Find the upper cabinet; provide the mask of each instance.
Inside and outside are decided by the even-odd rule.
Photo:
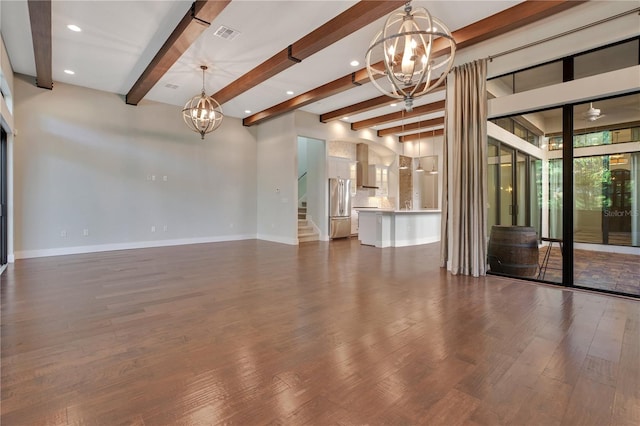
[[[387,166],[379,165],[369,165],[369,179],[370,185],[377,187],[376,192],[376,196],[388,196],[389,180],[389,170]]]
[[[351,179],[351,192],[353,196],[356,192],[357,188],[356,175],[356,166],[357,162],[346,158],[329,156],[328,159],[328,177],[331,178]]]

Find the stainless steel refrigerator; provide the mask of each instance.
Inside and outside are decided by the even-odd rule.
[[[337,238],[348,237],[351,233],[351,202],[350,179],[330,178],[329,181],[329,232],[330,238]]]

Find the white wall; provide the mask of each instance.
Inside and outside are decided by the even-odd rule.
[[[317,139],[304,138],[307,143],[308,177],[307,184],[308,216],[318,229],[321,240],[328,240],[328,222],[327,215],[328,209],[327,205],[328,199],[328,180],[326,166],[327,147],[325,142]]]
[[[290,113],[265,122],[259,125],[257,129],[257,233],[259,239],[296,245],[298,244],[297,233],[297,135],[295,130],[294,113]]]
[[[308,164],[307,157],[308,159],[307,144],[307,139],[303,138],[299,138],[297,145],[297,151],[298,165],[297,169],[298,177],[302,176],[306,172],[308,171]]]
[[[340,120],[333,121],[328,123],[321,123],[317,115],[299,110],[295,112],[295,124],[298,135],[326,141],[343,141],[355,143],[365,142],[371,144],[375,144],[383,146],[398,154],[401,148],[396,138],[392,136],[378,137],[375,130],[367,129],[356,131],[351,130],[350,124]]]
[[[125,104],[122,96],[56,82],[52,91],[35,88],[32,77],[15,75],[15,114],[18,133],[14,145],[15,237],[16,258],[127,248],[252,238],[256,236],[256,137],[236,119],[226,118],[221,127],[201,141],[199,135],[188,130],[182,121],[179,107],[146,101],[136,107]]]

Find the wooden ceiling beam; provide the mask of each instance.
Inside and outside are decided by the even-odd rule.
[[[36,69],[36,86],[42,88],[51,90],[53,88],[52,69],[52,37],[51,0],[28,0],[28,7],[34,54]]]
[[[401,136],[399,138],[399,142],[403,143],[437,136],[440,136],[444,134],[444,129],[438,129],[433,131],[423,132]]]
[[[200,35],[209,27],[212,22],[232,0],[196,0],[189,9],[160,49],[126,95],[126,104],[137,105]]]
[[[343,118],[343,117],[350,116],[362,113],[391,104],[391,103],[402,102],[402,100],[398,100],[385,95],[367,100],[345,107],[323,114],[321,114],[320,119],[321,122],[325,123]],[[444,83],[440,85],[428,93],[435,93],[445,89]]]
[[[282,111],[291,111],[306,105],[342,92],[345,85],[353,85],[352,76],[348,75],[316,88],[304,94],[288,100],[262,111],[252,115],[243,119],[243,125],[250,126],[258,124],[283,113]]]
[[[547,1],[527,0],[501,12],[457,30],[452,33],[457,45],[458,50],[506,33],[512,30],[548,17],[583,3],[588,0],[553,0]],[[294,110],[327,97],[351,89],[354,85],[359,85],[370,82],[365,68],[350,75],[336,79],[331,82],[290,99],[287,101],[257,113],[244,119],[243,121],[247,127]],[[448,49],[445,42],[436,40],[432,54],[438,56],[444,54]],[[329,95],[322,92],[321,87],[330,87],[333,92]],[[372,66],[379,67],[384,65],[380,62]]]
[[[366,26],[391,12],[406,3],[406,1],[387,1],[361,0],[353,6],[324,24],[286,48],[282,50],[236,80],[212,95],[219,103],[223,104],[283,71],[356,31]]]
[[[444,111],[445,105],[445,100],[441,100],[436,102],[416,107],[414,107],[412,111],[408,112],[403,110],[365,120],[354,122],[351,125],[351,129],[355,131],[360,130],[378,125],[394,122],[404,119],[418,117],[422,115],[433,113],[440,111]]]
[[[425,128],[430,128],[436,126],[444,125],[444,117],[439,117],[437,118],[415,122],[402,125],[379,130],[377,132],[377,136],[380,137],[386,136],[399,133],[403,133],[407,131],[411,131]]]

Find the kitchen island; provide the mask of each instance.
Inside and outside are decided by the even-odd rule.
[[[440,240],[440,229],[441,211],[435,209],[401,210],[363,208],[358,210],[358,238],[362,244],[383,248],[388,247],[400,247],[432,243]]]

